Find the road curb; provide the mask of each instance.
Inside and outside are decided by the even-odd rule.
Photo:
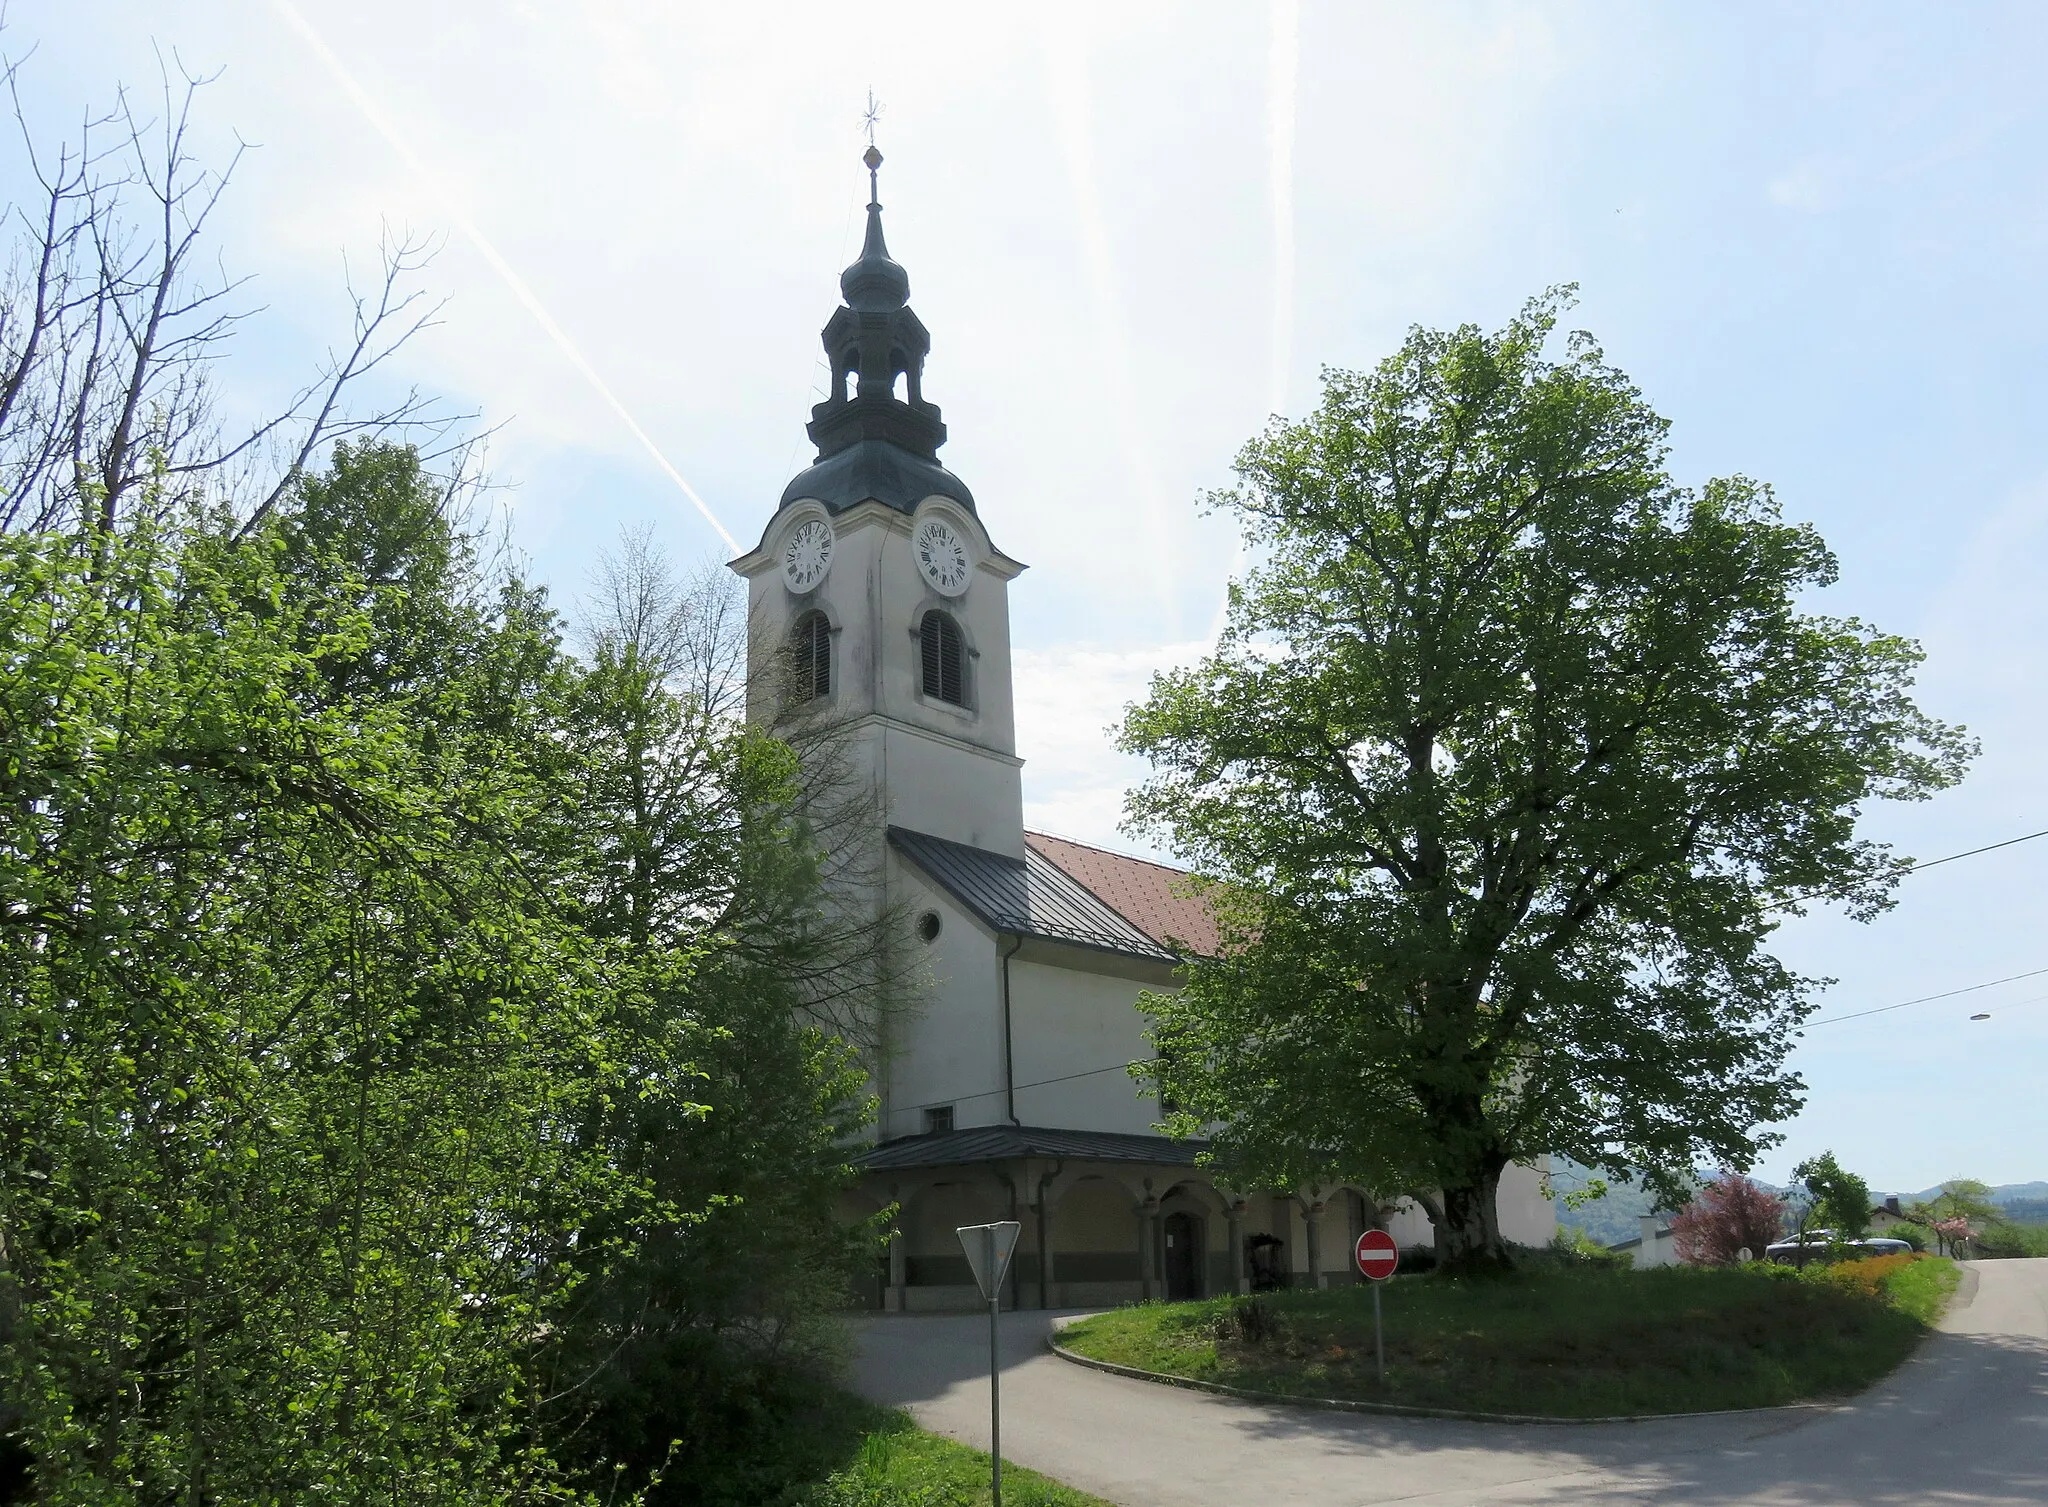
[[[1806,1413],[1819,1414],[1837,1411],[1844,1404],[1804,1402],[1757,1408],[1579,1418],[1470,1411],[1264,1392],[1165,1373],[1153,1372],[1088,1357],[1059,1344],[1054,1334],[1046,1335],[1046,1346],[1053,1354],[1075,1364],[1118,1376],[1259,1403],[1285,1405],[1372,1415],[1510,1424],[1559,1426],[1650,1423],[1705,1418],[1729,1418]]]

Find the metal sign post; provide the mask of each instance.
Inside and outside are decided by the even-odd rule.
[[[991,1375],[991,1425],[992,1507],[1001,1507],[1001,1458],[998,1324],[1001,1288],[1017,1244],[1022,1225],[1017,1222],[1009,1221],[956,1228],[979,1290],[989,1303]]]
[[[1375,1320],[1375,1347],[1378,1384],[1385,1387],[1384,1352],[1380,1286],[1393,1275],[1398,1266],[1399,1258],[1398,1248],[1390,1234],[1383,1230],[1368,1230],[1361,1235],[1355,1245],[1354,1257],[1358,1270],[1371,1282]]]

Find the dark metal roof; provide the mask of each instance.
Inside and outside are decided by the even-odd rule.
[[[842,305],[834,311],[820,335],[831,373],[825,400],[812,408],[807,432],[817,447],[816,462],[789,483],[781,497],[783,507],[801,499],[817,499],[835,514],[871,499],[910,514],[927,497],[942,494],[974,512],[974,499],[969,489],[936,460],[947,433],[939,407],[926,399],[922,390],[923,368],[931,347],[931,334],[908,306],[909,274],[889,254],[883,234],[877,175],[882,155],[871,147],[864,157],[872,183],[863,253],[841,276]]]
[[[891,825],[888,840],[990,928],[1003,933],[1047,939],[1165,962],[1177,962],[1175,954],[1164,948],[1040,853],[1029,849],[1022,860]]]
[[[936,460],[918,455],[889,439],[869,437],[829,454],[790,481],[780,499],[782,507],[801,499],[817,499],[835,514],[868,500],[875,500],[909,514],[929,495],[951,497],[973,512],[975,500],[967,486]]]
[[[1191,1166],[1209,1142],[1198,1140],[1180,1141],[1149,1135],[998,1125],[901,1138],[875,1146],[854,1160],[865,1170],[892,1170],[993,1162],[1033,1157],[1078,1160],[1139,1162]]]

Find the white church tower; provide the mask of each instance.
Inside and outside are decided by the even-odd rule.
[[[1427,1238],[1420,1215],[1343,1184],[1268,1191],[1225,1187],[1196,1162],[1203,1143],[1160,1135],[1161,1106],[1128,1070],[1151,1055],[1140,996],[1179,987],[1181,958],[1219,945],[1214,919],[1177,869],[1024,829],[1012,686],[1007,588],[1025,567],[996,549],[968,488],[936,459],[947,430],[922,388],[930,335],[908,305],[909,277],[885,247],[876,179],[882,155],[869,146],[870,200],[862,254],[839,278],[844,301],[822,330],[832,389],[810,416],[816,461],[788,484],[756,547],[731,564],[749,583],[750,658],[757,667],[787,655],[792,675],[755,677],[756,695],[817,703],[850,738],[854,771],[875,799],[876,830],[840,840],[872,843],[889,899],[910,915],[932,986],[878,1064],[876,1144],[862,1153],[864,1210],[895,1206],[897,1231],[868,1299],[893,1310],[972,1307],[979,1301],[953,1230],[960,1225],[1019,1218],[1026,1230],[1011,1272],[1011,1303],[1052,1307],[1350,1280],[1349,1244],[1365,1223],[1391,1224],[1405,1243]],[[1547,1239],[1552,1216],[1532,1181],[1503,1223]],[[756,702],[749,714],[769,722],[781,708]]]
[[[813,410],[807,433],[818,448],[817,462],[789,483],[757,549],[733,563],[750,583],[750,620],[760,654],[794,649],[800,694],[828,700],[835,717],[847,725],[889,818],[941,839],[1023,860],[1025,850],[1012,692],[1007,585],[1024,567],[995,549],[967,487],[936,460],[947,433],[938,408],[922,396],[922,377],[931,337],[908,304],[909,276],[888,254],[876,194],[881,153],[870,147],[871,199],[862,254],[840,277],[844,302],[823,330],[832,390]]]

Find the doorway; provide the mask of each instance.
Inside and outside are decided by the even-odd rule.
[[[1199,1215],[1175,1211],[1163,1219],[1165,1297],[1171,1302],[1203,1297],[1204,1222]]]

